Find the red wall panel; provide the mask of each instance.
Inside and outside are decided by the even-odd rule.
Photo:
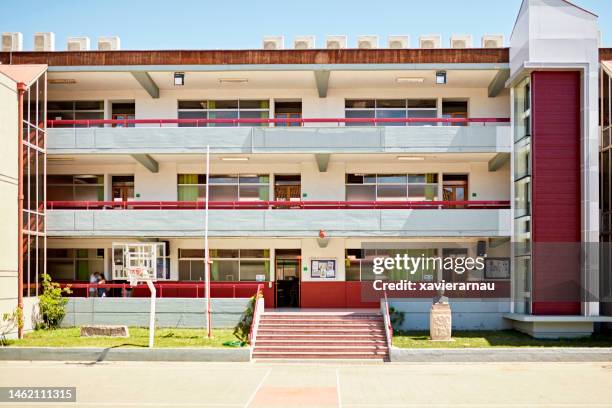
[[[531,79],[532,93],[531,115],[532,119],[532,235],[533,249],[532,277],[533,314],[580,314],[580,262],[581,218],[580,146],[581,74],[576,71],[540,71],[532,73]]]

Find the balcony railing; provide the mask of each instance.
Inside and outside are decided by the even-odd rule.
[[[165,125],[189,125],[195,127],[204,127],[211,125],[237,126],[244,125],[271,125],[292,126],[310,124],[335,124],[339,126],[361,124],[368,126],[391,124],[429,124],[433,123],[446,125],[465,126],[469,124],[480,124],[485,125],[511,122],[509,118],[245,118],[241,119],[129,119],[124,120],[106,119],[76,120],[47,120],[48,128],[73,126],[78,127],[99,127],[109,125],[115,127],[129,127],[137,125],[150,125],[161,127]]]
[[[301,210],[350,209],[359,210],[370,209],[510,209],[510,201],[501,200],[499,201],[209,201],[209,210],[240,210],[297,209]],[[63,209],[70,210],[196,210],[205,208],[205,202],[201,201],[194,202],[188,201],[48,201],[47,210],[59,210]]]

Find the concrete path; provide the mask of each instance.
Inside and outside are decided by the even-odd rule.
[[[77,404],[40,404],[35,406],[130,407],[309,407],[397,408],[403,407],[612,407],[612,363],[386,363],[190,363],[132,362],[76,363],[52,362],[6,362],[0,362],[0,386],[77,386]],[[28,407],[24,403],[3,406]]]

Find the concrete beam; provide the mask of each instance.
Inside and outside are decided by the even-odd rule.
[[[327,172],[329,162],[330,158],[330,154],[324,153],[326,154],[315,154],[315,158],[318,166],[319,172]]]
[[[498,96],[501,91],[505,88],[506,82],[510,76],[510,69],[500,69],[489,85],[488,88],[488,97],[494,97]]]
[[[154,173],[158,173],[159,171],[159,166],[158,162],[153,159],[150,155],[146,154],[132,154],[131,156],[138,162],[146,168],[151,172]]]
[[[490,172],[493,172],[498,170],[506,164],[510,159],[510,153],[497,153],[488,163],[488,168]]]
[[[325,98],[327,95],[329,83],[330,74],[330,70],[316,70],[314,72],[315,80],[318,92],[320,98]]]
[[[149,94],[153,98],[159,98],[159,88],[147,72],[135,71],[131,71],[132,76],[136,79],[139,83]]]

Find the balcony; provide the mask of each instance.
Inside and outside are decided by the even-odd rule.
[[[214,153],[381,153],[508,153],[512,150],[509,118],[436,119],[426,118],[395,119],[328,118],[292,119],[150,119],[122,121],[106,120],[48,121],[48,154],[64,154],[109,153],[113,154],[202,153],[208,144]],[[437,126],[417,126],[415,125],[436,123]],[[371,126],[350,126],[365,123]],[[185,124],[192,127],[177,127]]]
[[[278,202],[266,202],[210,203],[209,220],[209,235],[215,237],[315,237],[322,228],[332,237],[452,237],[511,236],[511,217],[508,201],[423,202],[343,202],[303,201],[298,203]],[[49,236],[60,237],[191,237],[204,235],[204,218],[203,203],[153,202],[129,202],[125,203],[101,202],[48,202],[47,231]]]

